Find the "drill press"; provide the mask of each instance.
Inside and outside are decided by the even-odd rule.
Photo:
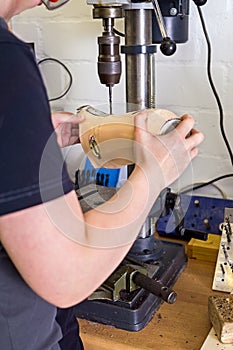
[[[126,96],[127,112],[155,107],[155,56],[158,42],[162,52],[170,57],[176,50],[176,43],[186,42],[188,38],[188,28],[189,0],[162,1],[154,0],[150,1],[106,0],[100,2],[95,0],[88,0],[87,3],[93,5],[93,17],[102,19],[104,30],[102,34],[98,39],[99,50],[98,63],[98,72],[101,83],[106,85],[109,89],[110,114],[112,114],[112,89],[114,85],[119,83],[121,74],[120,47],[120,39],[114,27],[115,19],[124,17],[125,29],[124,37],[125,42],[121,49],[121,53],[125,54]],[[115,326],[124,329],[134,331],[142,329],[150,320],[163,301],[173,303],[176,299],[176,294],[171,288],[187,263],[183,245],[174,243],[166,242],[155,239],[155,226],[156,220],[167,208],[169,190],[165,189],[156,202],[139,233],[138,237],[129,253],[121,264],[102,286],[87,299],[76,307],[76,313],[77,317]],[[92,188],[85,190],[85,196],[89,202],[95,203],[95,195]],[[107,196],[98,194],[98,205],[101,197],[105,201]],[[80,196],[80,203],[85,202],[85,198]],[[132,171],[129,166],[128,173]]]

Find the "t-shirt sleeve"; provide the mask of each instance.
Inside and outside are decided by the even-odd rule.
[[[52,126],[49,106],[46,91],[33,55],[29,47],[16,39],[15,42],[0,42],[0,72],[1,76],[0,93],[0,201],[0,215],[12,212],[36,205],[40,204],[44,201],[48,201],[54,199],[67,193],[73,189],[73,185],[67,173],[63,158],[56,140],[56,136]]]

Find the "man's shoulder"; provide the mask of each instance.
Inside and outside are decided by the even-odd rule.
[[[2,28],[7,29],[8,27],[8,26],[5,20],[1,17],[0,18],[0,28]]]
[[[31,65],[26,63],[33,63],[33,68],[34,70],[35,57],[31,46],[20,39],[14,34],[10,31],[0,26],[0,70],[5,72],[5,76],[6,74],[9,78],[9,74],[10,70],[12,74],[16,74],[16,70],[20,74],[27,69],[31,70]]]
[[[3,44],[1,43],[18,44],[23,44],[23,42],[18,39],[15,35],[10,32],[10,31],[0,27],[0,43]]]
[[[24,45],[22,46],[27,45],[15,35],[8,29],[7,25],[4,25],[5,22],[2,22],[2,20],[0,17],[0,42],[1,46],[3,43],[9,44]]]

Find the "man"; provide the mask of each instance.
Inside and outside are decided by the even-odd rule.
[[[203,134],[194,129],[194,120],[188,115],[183,116],[183,120],[175,130],[164,136],[156,137],[147,132],[147,112],[143,111],[135,116],[135,147],[136,166],[129,179],[114,198],[101,206],[83,214],[63,163],[57,141],[61,146],[77,141],[78,123],[83,121],[76,117],[64,121],[66,132],[64,137],[62,130],[61,121],[55,118],[52,123],[46,92],[33,55],[29,47],[7,30],[7,22],[15,15],[25,10],[41,4],[41,0],[0,0],[0,65],[1,75],[0,98],[0,148],[1,170],[0,195],[0,342],[2,350],[59,350],[62,333],[60,327],[56,321],[56,307],[67,308],[80,302],[90,295],[115,269],[129,250],[159,193],[179,176],[197,154],[197,146],[203,141]],[[57,139],[53,130],[53,124],[56,128]],[[50,1],[45,1],[48,7]]]

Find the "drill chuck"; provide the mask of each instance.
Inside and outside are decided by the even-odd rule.
[[[104,35],[98,38],[99,51],[98,62],[98,72],[99,78],[101,83],[107,86],[112,86],[119,83],[121,75],[121,61],[119,52],[120,38],[114,35]]]
[[[120,44],[120,40],[119,36],[115,35],[114,30],[114,19],[123,17],[123,10],[121,5],[110,5],[95,4],[93,11],[93,18],[102,18],[104,30],[102,36],[98,37],[99,54],[97,68],[98,66],[98,72],[99,78],[101,83],[107,86],[111,89],[114,85],[119,83],[121,75],[121,71]]]

